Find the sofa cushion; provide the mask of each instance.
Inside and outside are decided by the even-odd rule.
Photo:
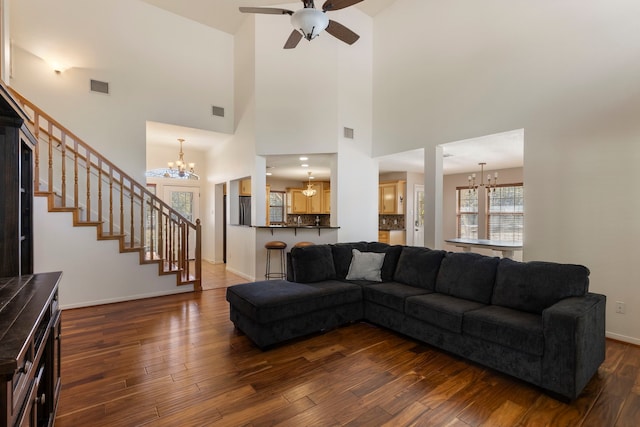
[[[464,253],[466,252],[454,253],[451,252],[446,254],[439,269],[435,288],[436,292],[445,294],[486,304],[491,302],[493,288],[496,277],[496,272],[499,262],[499,258],[495,257],[490,257],[475,253]]]
[[[291,251],[291,259],[293,268],[294,280],[300,283],[305,283],[316,282],[335,278],[336,276],[331,247],[328,245],[313,245],[304,247],[294,247]]]
[[[546,308],[565,298],[575,296],[582,296],[587,293],[589,284],[589,270],[585,267],[580,265],[535,261],[523,263],[503,258],[499,263],[492,301],[493,304],[539,314]]]
[[[403,284],[396,282],[384,282],[363,287],[363,294],[364,300],[396,310],[400,313],[404,313],[405,301],[407,297],[425,294],[431,292],[425,289]]]
[[[330,245],[332,253],[333,261],[335,270],[336,278],[341,279],[345,279],[351,263],[353,249],[357,249],[362,252],[367,251],[367,242],[354,242],[352,243],[339,243]]]
[[[400,256],[404,246],[398,245],[394,245],[392,246],[385,243],[377,242],[369,242],[367,245],[367,251],[374,252],[385,252],[385,257],[381,272],[381,277],[383,282],[392,281],[397,265]]]
[[[335,280],[306,284],[277,280],[271,280],[230,286],[227,290],[226,298],[233,307],[256,322],[262,324],[341,305],[360,301],[362,297],[360,286]]]
[[[438,293],[430,293],[430,294],[408,297],[405,304],[405,312],[406,314],[431,324],[456,333],[462,333],[463,313],[483,307],[484,305],[477,302]]]
[[[352,249],[352,258],[348,273],[346,277],[347,280],[364,280],[368,281],[381,282],[381,270],[385,257],[385,253],[366,252],[362,252],[356,249]]]
[[[404,246],[400,255],[394,275],[393,280],[401,283],[426,289],[433,291],[435,288],[435,283],[439,268],[445,252],[441,250],[433,250],[422,247],[418,247]]]
[[[493,305],[465,313],[463,323],[463,333],[533,355],[542,356],[544,351],[544,341],[542,321],[543,316]]]

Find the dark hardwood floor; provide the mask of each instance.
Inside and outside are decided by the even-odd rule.
[[[206,291],[64,311],[62,329],[62,389],[56,422],[56,427],[89,426],[319,426],[632,426],[640,426],[640,347],[614,341],[607,341],[607,359],[580,398],[571,404],[563,403],[522,382],[380,328],[364,323],[358,323],[289,343],[265,352],[259,350],[230,323],[223,288]]]

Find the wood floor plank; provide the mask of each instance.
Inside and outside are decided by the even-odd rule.
[[[246,280],[221,272],[210,274],[217,282],[202,285],[212,290],[64,311],[62,315],[62,389],[56,421],[56,427],[95,426],[123,427],[206,426],[439,426],[477,427],[486,425],[636,427],[640,416],[640,347],[607,339],[606,361],[578,399],[568,404],[554,399],[535,387],[395,333],[366,323],[356,323],[261,351],[231,325],[224,286]],[[221,266],[206,266],[214,270]]]

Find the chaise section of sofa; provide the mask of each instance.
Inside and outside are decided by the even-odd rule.
[[[468,253],[454,253],[418,247],[394,246],[378,243],[355,242],[294,248],[288,256],[288,281],[269,281],[233,286],[227,290],[227,299],[231,306],[231,320],[259,346],[264,347],[314,332],[361,320],[382,326],[539,386],[560,398],[570,400],[578,396],[604,360],[605,341],[604,332],[605,296],[588,292],[589,272],[584,266],[543,262],[525,263]]]

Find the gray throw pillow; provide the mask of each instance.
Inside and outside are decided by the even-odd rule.
[[[381,269],[384,262],[385,253],[361,252],[356,249],[352,249],[352,258],[348,273],[346,277],[347,280],[364,280],[382,282]]]

